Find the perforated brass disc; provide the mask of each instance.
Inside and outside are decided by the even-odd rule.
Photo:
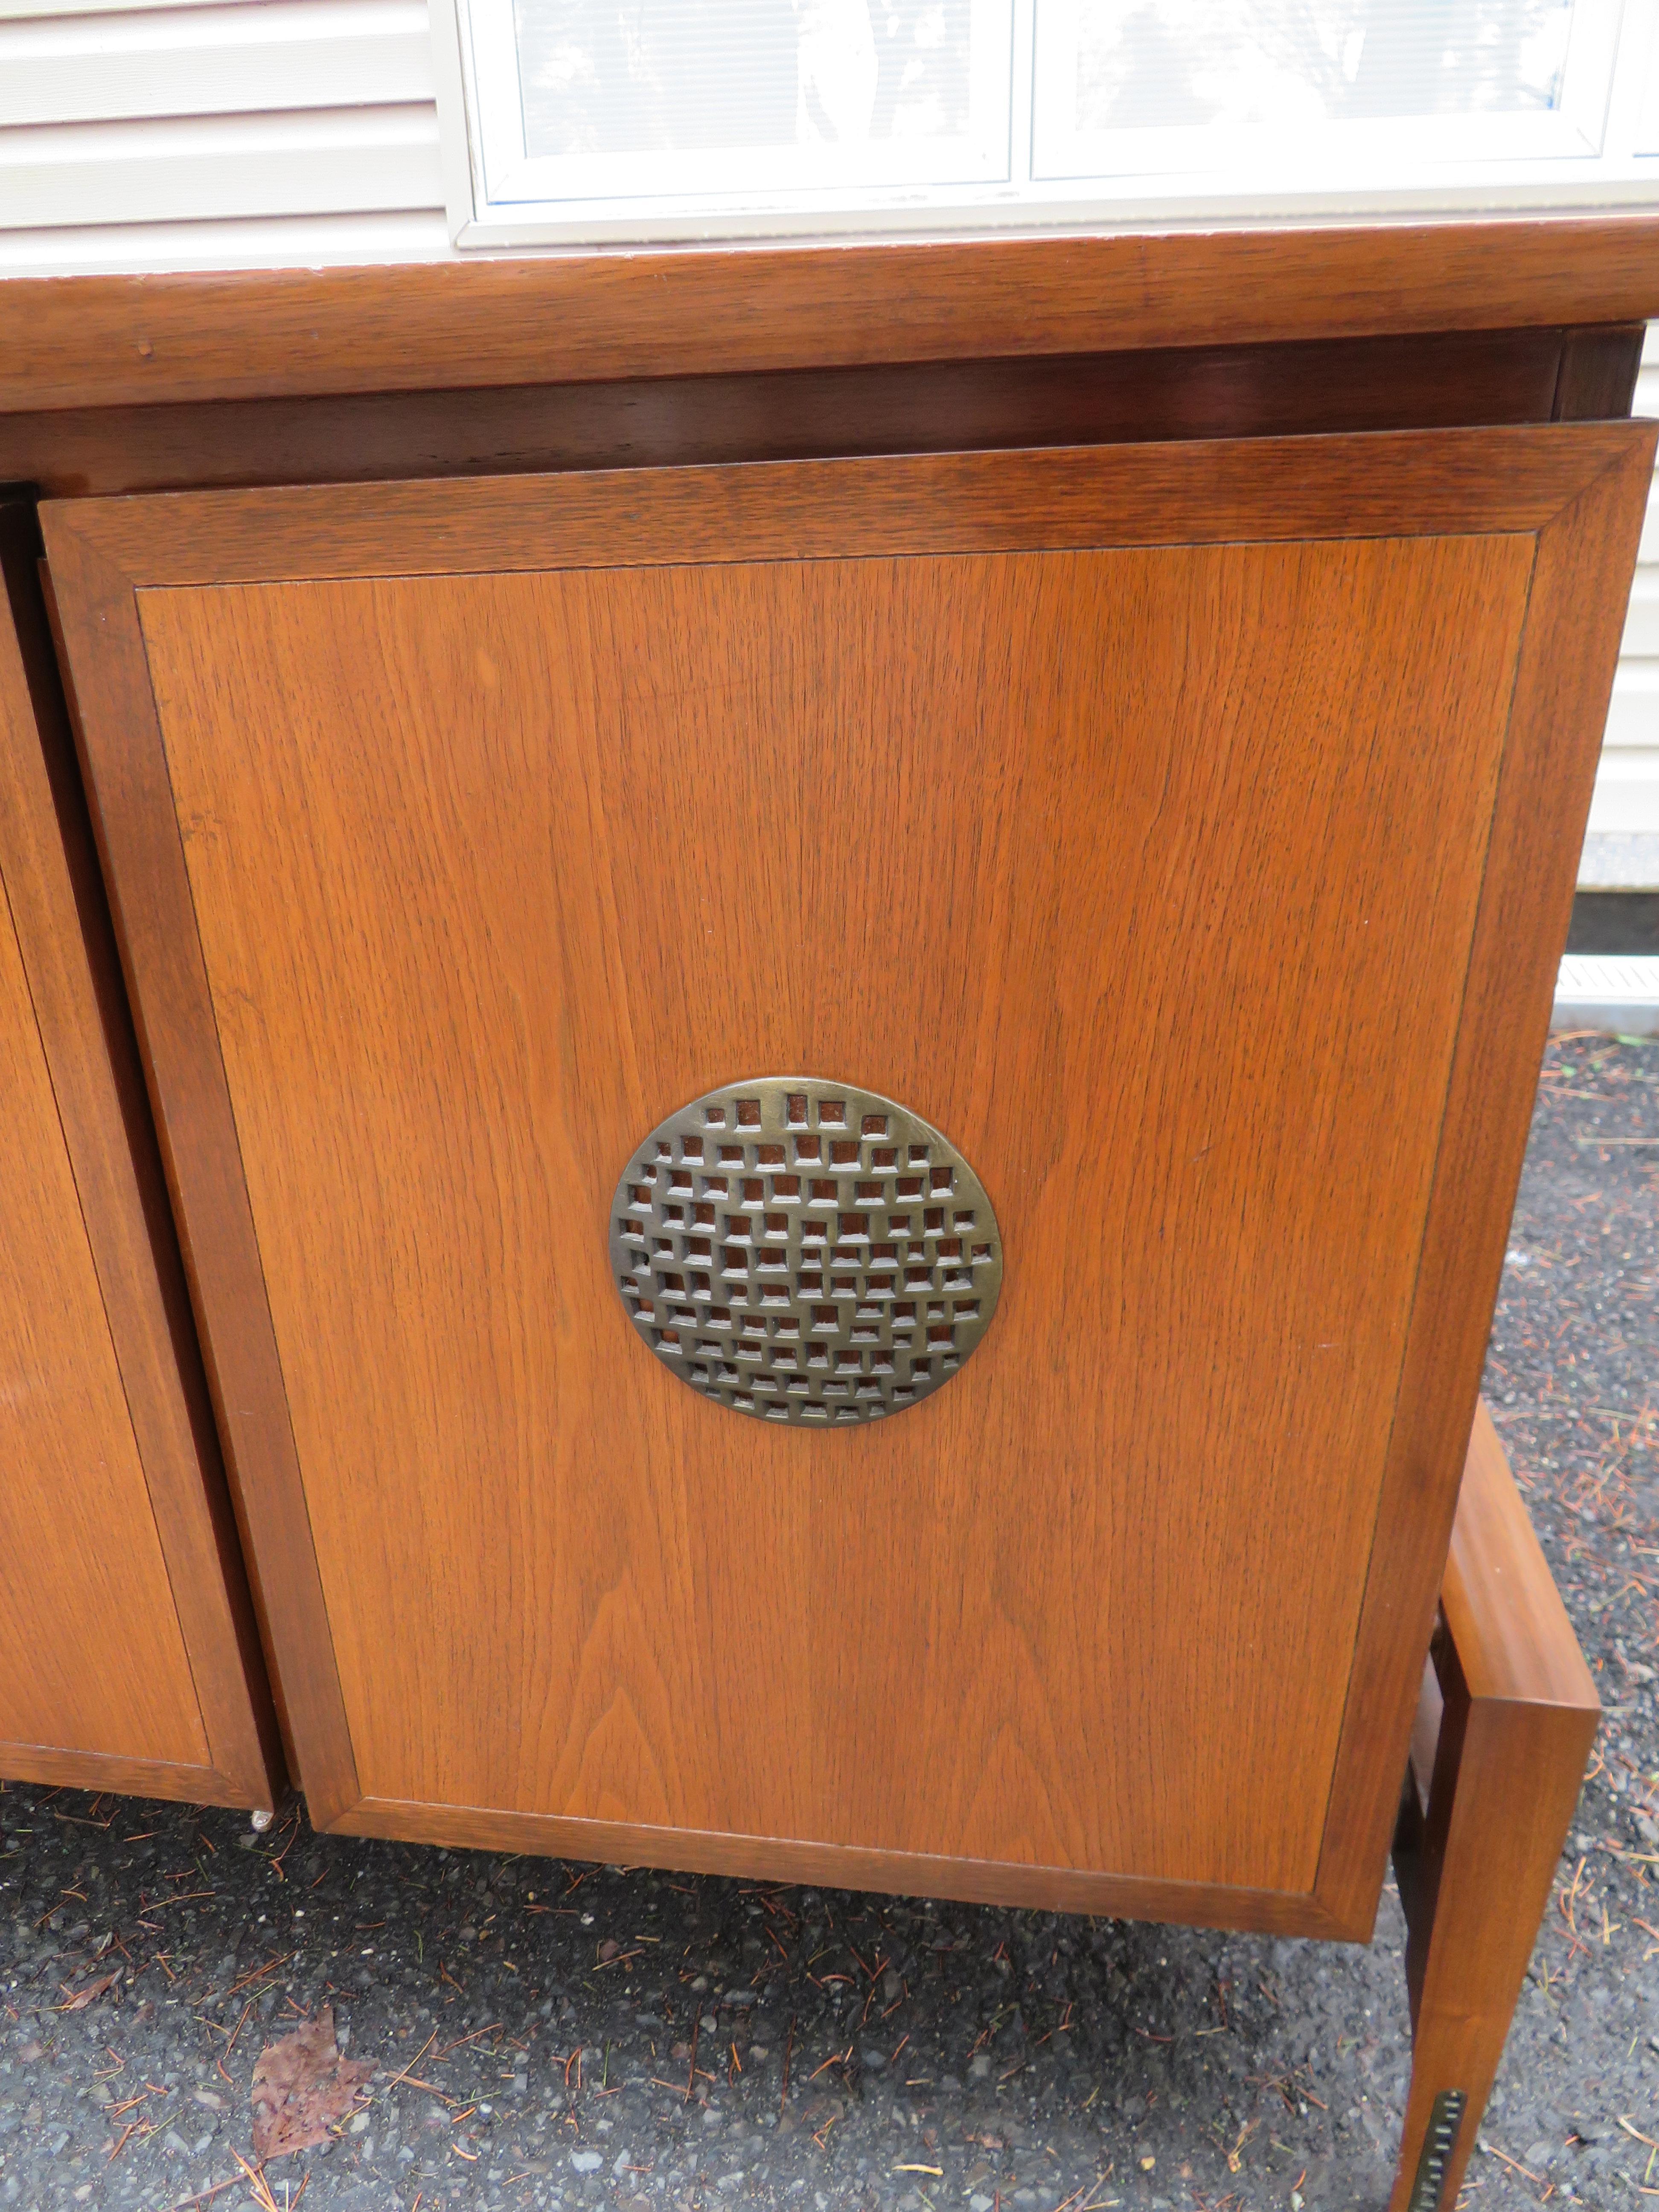
[[[635,1152],[617,1185],[609,1242],[613,1277],[639,1334],[655,1354],[704,1396],[754,1418],[817,1425],[854,1425],[909,1407],[948,1382],[978,1346],[994,1310],[1003,1278],[1000,1234],[985,1188],[961,1154],[940,1133],[897,1102],[847,1085],[801,1077],[766,1077],[707,1094],[663,1121]]]

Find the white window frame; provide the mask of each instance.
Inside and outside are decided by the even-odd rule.
[[[894,142],[878,184],[852,187],[836,175],[834,148],[768,154],[766,189],[752,186],[756,155],[532,157],[525,148],[512,0],[430,0],[447,202],[452,237],[458,247],[499,251],[529,246],[1055,228],[1419,215],[1555,207],[1659,204],[1659,0],[1577,0],[1559,105],[1548,112],[1346,123],[1297,133],[1292,149],[1266,152],[1261,134],[1213,125],[1085,135],[1064,130],[1065,99],[1036,100],[1032,63],[1037,43],[1079,0],[976,0],[969,130],[960,140]],[[579,198],[567,195],[580,174],[591,181]]]

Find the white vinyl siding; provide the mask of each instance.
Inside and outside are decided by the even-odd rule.
[[[1623,640],[1590,827],[1593,834],[1638,835],[1653,839],[1659,855],[1659,476],[1655,477]],[[1659,417],[1659,325],[1649,326],[1634,411]]]
[[[230,5],[169,0],[139,9],[110,10],[102,0],[0,0],[0,276],[244,266],[291,267],[454,258],[447,219],[426,0],[233,0]],[[1595,833],[1659,833],[1659,494],[1650,504],[1591,823]],[[1649,335],[1637,411],[1659,416],[1659,325]]]
[[[25,0],[0,0],[0,274],[337,264],[447,258],[452,252],[446,222],[426,0],[233,0],[233,4],[169,4],[106,13],[57,0],[49,11]]]

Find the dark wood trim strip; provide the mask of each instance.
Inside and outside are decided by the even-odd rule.
[[[1111,1873],[915,1854],[787,1838],[713,1832],[368,1797],[327,1825],[334,1832],[702,1873],[744,1876],[1206,1927],[1352,1940],[1354,1933],[1335,1923],[1316,1897],[1167,1881]]]
[[[280,1688],[294,1771],[319,1825],[359,1796],[321,1587],[253,1236],[236,1137],[131,579],[72,538],[53,549],[55,598],[70,665],[78,677],[77,738],[165,1170],[180,1227],[183,1259],[246,1556],[252,1596]],[[179,1203],[183,1182],[197,1203],[188,1213]]]
[[[1151,351],[624,380],[605,383],[207,402],[0,416],[0,480],[29,483],[46,497],[561,470],[694,465],[954,450],[1443,428],[1552,420],[1561,380],[1563,332],[1545,328]]]
[[[201,399],[539,383],[1366,336],[1385,332],[1643,321],[1659,313],[1659,215],[1639,213],[1271,228],[568,253],[355,269],[14,279],[0,286],[0,412]]]
[[[1527,1078],[1542,1055],[1651,471],[1656,436],[1650,424],[1591,434],[1613,439],[1605,464],[1573,503],[1540,531],[1401,1382],[1316,1887],[1335,1914],[1346,1920],[1377,1897],[1397,1808],[1398,1774],[1376,1755],[1378,1741],[1407,1745],[1471,1432],[1507,1231],[1530,1127],[1533,1084]]]
[[[861,557],[996,549],[1141,544],[1538,530],[1622,450],[1628,429],[1597,424],[1042,449],[1022,454],[1016,480],[1000,453],[943,454],[702,469],[176,494],[131,501],[50,502],[42,511],[54,568],[70,539],[141,587],[449,572],[465,566],[496,571],[696,561],[836,558],[856,541]]]
[[[1555,419],[1567,421],[1626,418],[1631,414],[1645,337],[1645,325],[1637,324],[1564,332],[1559,371],[1553,412]]]

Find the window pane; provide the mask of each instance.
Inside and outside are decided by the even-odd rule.
[[[1535,115],[1558,106],[1571,13],[1571,0],[1038,0],[1038,80],[1073,80],[1071,128],[1079,134],[1212,125],[1279,129],[1352,121],[1468,115]]]
[[[1184,221],[1235,206],[1270,220],[1319,200],[1332,211],[1592,201],[1605,185],[1659,191],[1640,161],[1635,88],[1613,97],[1615,68],[1640,72],[1659,0],[456,0],[469,68],[478,217],[501,227],[482,242],[738,236],[781,232],[1114,218],[1158,207]]]
[[[514,0],[526,156],[535,157],[725,151],[756,148],[852,148],[962,136],[969,131],[973,9],[964,0]]]

